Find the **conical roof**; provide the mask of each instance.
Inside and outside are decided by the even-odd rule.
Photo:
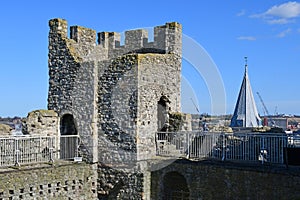
[[[256,106],[251,87],[250,82],[248,75],[248,68],[247,63],[246,61],[245,67],[245,71],[242,84],[240,90],[239,94],[235,108],[234,113],[232,117],[230,126],[233,127],[257,127],[261,125],[261,120],[258,114]]]

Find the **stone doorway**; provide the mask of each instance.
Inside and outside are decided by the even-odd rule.
[[[63,115],[60,121],[60,135],[61,133],[60,142],[60,158],[63,159],[73,159],[78,156],[79,139],[77,130],[75,122],[73,115],[69,114],[64,114],[66,115]]]
[[[163,131],[161,132],[167,131],[169,122],[168,115],[168,107],[169,101],[167,97],[163,96],[162,96],[158,102],[157,107],[157,113],[158,131]]]
[[[60,131],[61,135],[77,135],[77,131],[73,115],[69,114],[66,114],[62,116],[60,126]]]
[[[166,200],[175,200],[173,199],[180,200],[189,200],[190,194],[190,193],[187,182],[184,176],[177,172],[173,171],[166,174],[163,179],[163,199]]]

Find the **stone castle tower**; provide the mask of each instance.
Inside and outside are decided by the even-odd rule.
[[[176,22],[168,23],[154,28],[154,42],[148,42],[148,32],[142,29],[125,31],[125,45],[120,45],[120,34],[115,32],[101,32],[97,34],[94,30],[78,26],[70,26],[70,39],[67,34],[68,30],[67,21],[62,19],[53,19],[48,22],[50,27],[49,38],[49,80],[48,109],[55,110],[60,116],[60,131],[62,135],[79,134],[81,141],[80,152],[83,157],[90,162],[119,163],[149,159],[155,155],[155,132],[164,128],[168,119],[167,112],[180,112],[180,87],[182,35],[182,26]]]

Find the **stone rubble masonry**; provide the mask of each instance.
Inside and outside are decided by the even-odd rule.
[[[180,103],[181,45],[181,25],[175,22],[170,23],[160,26],[154,27],[154,42],[148,42],[148,32],[142,29],[125,31],[125,45],[120,45],[120,33],[112,32],[101,32],[96,34],[94,30],[79,26],[70,26],[70,39],[67,35],[68,31],[67,21],[62,19],[53,19],[48,22],[50,27],[49,36],[49,78],[48,109],[56,111],[60,119],[66,114],[71,114],[74,118],[74,122],[81,141],[82,155],[84,160],[90,162],[98,162],[98,197],[104,199],[108,197],[119,199],[150,199],[150,186],[145,187],[145,183],[150,183],[150,176],[144,161],[155,156],[155,133],[158,129],[158,103],[162,97],[168,102],[165,112],[180,112]]]
[[[8,125],[4,124],[0,124],[0,135],[1,137],[6,136],[10,136],[11,134],[12,128]]]
[[[101,199],[142,199],[143,197],[143,173],[137,172],[132,172],[130,173],[105,166],[99,166],[98,169],[98,198]]]
[[[152,156],[156,154],[155,138],[154,136],[158,129],[157,104],[162,96],[166,97],[170,102],[168,105],[167,112],[180,112],[180,84],[181,62],[181,57],[176,56],[173,54],[154,54],[151,53],[147,54],[139,54],[138,89],[138,96],[137,123],[139,132],[137,137],[138,141],[137,143],[138,147],[138,160],[142,160],[151,159]]]
[[[36,111],[29,112],[27,118],[25,118],[22,122],[22,132],[25,134],[35,135],[44,136],[58,136],[59,132],[59,120],[58,115],[55,111],[51,110],[34,110]]]
[[[191,114],[188,114],[179,112],[175,112],[173,113],[169,113],[169,127],[168,131],[170,132],[185,131],[192,131],[192,126],[191,122],[192,122]]]
[[[105,164],[131,164],[136,161],[148,159],[155,156],[155,133],[158,129],[158,102],[162,96],[168,100],[168,112],[180,112],[180,84],[182,44],[182,26],[176,22],[167,23],[161,26],[154,27],[154,42],[148,42],[148,32],[142,29],[125,31],[125,44],[121,46],[120,33],[112,32],[102,32],[98,33],[94,30],[79,26],[70,26],[70,39],[67,35],[68,31],[67,21],[62,19],[53,19],[48,22],[50,27],[49,36],[49,78],[48,109],[56,111],[61,118],[64,114],[72,114],[81,139],[82,145],[90,155],[84,159],[91,162],[101,162]]]
[[[34,199],[57,199],[84,200],[88,199],[90,200],[97,199],[97,164],[73,163],[58,163],[54,166],[45,165],[39,167],[35,166],[31,168],[25,166],[18,169],[7,169],[7,171],[1,170],[0,175],[0,199],[27,199],[25,200]]]
[[[173,184],[174,186],[186,183],[189,191],[183,195],[188,199],[300,199],[300,194],[299,189],[300,183],[299,168],[295,167],[291,167],[290,169],[278,166],[260,166],[262,165],[245,166],[241,163],[223,163],[208,161],[196,161],[178,160],[165,167],[151,173],[151,199],[166,199],[164,195],[166,188]],[[174,173],[183,177],[184,181],[177,182]],[[171,180],[166,181],[167,174],[173,174]]]
[[[54,151],[56,152],[60,152],[60,132],[59,128],[60,120],[57,113],[53,110],[44,110],[40,109],[42,110],[37,110],[29,112],[26,118],[22,119],[22,133],[27,136],[40,137],[50,136],[51,137],[55,137],[55,141],[54,145],[55,149]],[[41,144],[45,145],[48,143],[43,143]],[[41,146],[37,147],[41,149]]]

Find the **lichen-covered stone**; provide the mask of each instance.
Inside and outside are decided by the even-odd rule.
[[[175,113],[169,113],[169,125],[170,123],[169,130],[171,132],[176,132],[180,130],[183,124],[183,114],[178,112],[173,112]]]
[[[46,136],[57,135],[59,134],[58,128],[59,122],[58,115],[55,111],[51,110],[34,110],[36,111],[29,112],[27,118],[23,119],[22,124],[22,131],[24,134],[37,135],[42,135]]]
[[[7,136],[11,134],[12,129],[13,128],[8,125],[4,124],[0,124],[0,137],[3,136]]]

